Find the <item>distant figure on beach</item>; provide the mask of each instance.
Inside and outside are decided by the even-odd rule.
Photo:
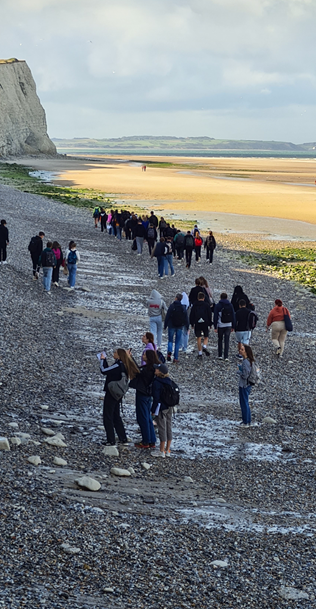
[[[286,327],[285,317],[289,318],[290,326],[292,325],[289,310],[285,307],[284,307],[281,299],[276,299],[274,308],[270,312],[267,319],[267,332],[271,326],[271,336],[273,345],[276,347],[276,355],[282,357],[283,355],[286,336],[288,331],[292,331],[290,327]]]
[[[99,227],[98,226],[98,223],[100,219],[100,209],[99,207],[95,207],[93,211],[93,216],[95,224],[95,228]]]
[[[239,398],[242,416],[242,421],[244,425],[251,425],[251,413],[249,405],[249,396],[253,385],[255,385],[258,379],[258,373],[251,347],[248,345],[241,344],[239,350],[242,362],[239,366]]]
[[[6,257],[7,259],[7,252],[6,250],[9,243],[9,234],[8,230],[6,226],[6,220],[2,219],[0,223],[0,260],[1,264],[7,264]]]
[[[146,165],[143,165],[142,167],[142,171],[146,172]]]
[[[32,237],[28,247],[29,253],[30,251],[33,267],[33,280],[37,280],[39,276],[40,266],[39,260],[43,250],[43,239],[45,235],[44,231],[40,231],[38,235]]]
[[[44,292],[50,295],[52,276],[53,270],[57,263],[55,255],[53,251],[53,243],[49,240],[46,247],[43,251],[40,257],[40,263],[43,269],[43,280]]]

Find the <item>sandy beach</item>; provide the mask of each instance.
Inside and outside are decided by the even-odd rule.
[[[147,206],[152,208],[158,213],[170,217],[195,220],[199,221],[204,229],[211,227],[220,232],[224,231],[259,233],[283,238],[316,239],[316,160],[310,159],[211,158],[145,157],[147,162],[172,163],[172,167],[153,167],[149,165],[146,172],[141,171],[142,161],[134,161],[121,157],[104,157],[99,159],[89,160],[74,158],[40,159],[19,159],[19,163],[32,166],[36,169],[54,172],[53,181],[57,184],[96,189],[114,197],[119,201],[129,202],[131,206]]]

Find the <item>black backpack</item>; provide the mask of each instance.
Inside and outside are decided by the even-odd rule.
[[[247,323],[247,329],[251,331],[252,330],[256,327],[258,319],[258,316],[253,309],[249,313]]]
[[[162,404],[163,404],[169,408],[169,407],[173,407],[179,404],[180,396],[179,388],[177,384],[172,380],[171,379],[171,384],[167,383],[163,384],[163,388],[161,394],[161,400]]]
[[[187,316],[186,312],[185,305],[181,305],[181,309],[179,306],[174,305],[170,313],[170,320],[173,327],[178,328],[185,326],[187,322]]]
[[[185,247],[190,249],[191,248],[193,249],[195,244],[194,239],[192,235],[188,235],[186,238],[185,243]]]
[[[221,312],[221,322],[226,324],[227,323],[232,323],[233,319],[232,308],[230,305],[225,305],[227,306],[224,306]]]
[[[182,247],[184,244],[184,236],[183,234],[179,234],[177,237],[175,243],[177,248],[178,247]]]
[[[30,253],[34,253],[37,249],[37,239],[36,237],[32,237],[28,247],[28,249]]]
[[[56,259],[53,251],[46,251],[46,252],[42,254],[42,266],[49,267],[53,267],[56,263]]]
[[[155,238],[155,229],[153,228],[149,228],[147,234],[148,238],[153,239]]]

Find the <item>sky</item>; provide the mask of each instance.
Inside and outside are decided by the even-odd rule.
[[[46,111],[49,136],[57,138],[87,137],[101,138],[137,135],[207,136],[217,138],[279,140],[301,143],[316,141],[316,47],[315,42],[316,0],[13,0],[0,0],[0,59],[13,57],[26,60],[32,72],[40,99]]]

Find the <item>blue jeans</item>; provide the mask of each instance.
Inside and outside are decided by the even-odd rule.
[[[154,336],[154,343],[158,345],[160,348],[162,341],[162,317],[163,316],[159,315],[158,316],[150,317],[150,331]]]
[[[152,419],[151,414],[151,409],[152,399],[150,396],[146,396],[137,391],[136,392],[136,415],[137,421],[141,430],[142,436],[142,440],[143,444],[156,444],[156,437],[155,433]]]
[[[165,256],[157,256],[158,269],[158,273],[160,277],[163,277],[164,275],[165,267],[165,263],[166,261]]]
[[[185,325],[182,329],[182,334],[180,346],[182,346],[183,351],[185,351],[187,350],[189,337],[188,330],[186,326]]]
[[[249,405],[249,396],[251,389],[251,385],[246,386],[248,387],[239,387],[239,397],[242,416],[243,423],[246,424],[250,424],[251,422],[251,413]]]
[[[138,254],[140,254],[142,253],[144,238],[142,237],[136,237],[137,251]]]
[[[249,345],[249,343],[251,336],[251,331],[236,331],[236,336],[237,342],[241,342],[240,343]]]
[[[173,254],[167,254],[166,257],[166,262],[167,264],[165,266],[165,274],[168,275],[168,264],[170,267],[171,275],[174,275],[173,258]]]
[[[116,236],[120,241],[121,239],[121,229],[122,231],[121,227],[118,227],[117,225],[116,230]]]
[[[43,282],[44,290],[48,292],[49,292],[51,287],[51,283],[52,277],[53,267],[43,267]]]
[[[177,328],[168,326],[168,353],[172,353],[174,336],[175,340],[174,359],[178,360],[179,355],[179,349],[181,341],[182,335],[182,327]]]
[[[76,278],[77,265],[75,264],[67,264],[68,270],[69,272],[68,283],[70,287],[74,287],[75,286]]]

